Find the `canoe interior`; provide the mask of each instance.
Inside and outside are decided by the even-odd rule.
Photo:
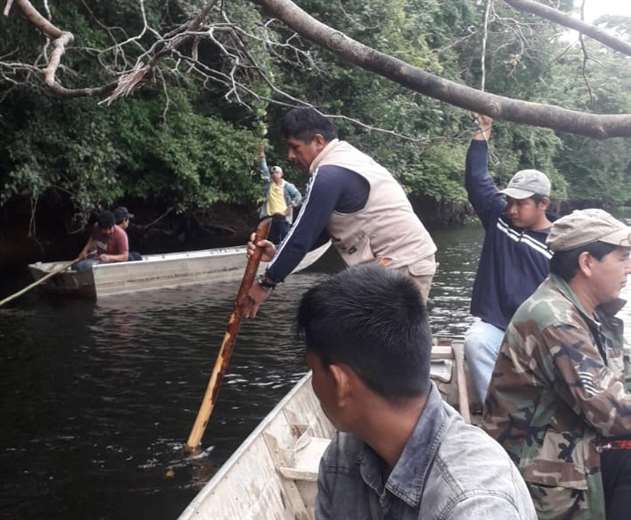
[[[336,431],[322,411],[311,387],[311,375],[307,374],[277,405],[249,436],[199,493],[180,516],[179,520],[203,519],[208,520],[278,520],[313,520],[319,458]],[[456,407],[469,405],[465,391],[464,399],[457,385],[463,381],[458,376],[460,355],[463,351],[462,338],[444,336],[435,338],[435,344],[432,350],[431,376],[445,399]]]

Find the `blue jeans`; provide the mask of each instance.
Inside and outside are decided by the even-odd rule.
[[[280,244],[288,233],[291,226],[284,215],[276,214],[272,216],[272,222],[271,227],[269,233],[268,240],[276,245]]]
[[[71,265],[72,269],[78,272],[83,272],[91,270],[93,265],[100,263],[97,258],[88,258],[78,261]]]
[[[483,404],[488,388],[502,340],[504,336],[504,331],[476,317],[474,322],[466,333],[464,345],[465,355],[469,371],[470,378],[476,394],[476,398]]]

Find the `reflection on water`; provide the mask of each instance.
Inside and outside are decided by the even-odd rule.
[[[321,272],[296,275],[274,293],[254,321],[244,321],[218,403],[204,438],[203,452],[191,458],[181,449],[189,433],[221,341],[238,282],[191,287],[114,297],[95,303],[52,300],[33,293],[0,312],[0,518],[39,519],[123,519],[132,518],[173,519],[264,416],[305,372],[302,347],[297,344],[290,326],[300,294],[327,274]],[[469,297],[480,249],[481,230],[476,226],[434,233],[439,249],[440,268],[432,291],[431,320],[434,333],[463,334],[468,324]]]

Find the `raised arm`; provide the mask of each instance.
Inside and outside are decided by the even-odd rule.
[[[488,141],[492,132],[492,119],[486,116],[479,116],[479,128],[474,134],[467,154],[465,170],[465,185],[470,202],[485,227],[502,214],[505,204],[504,198],[499,192],[488,171]]]
[[[265,144],[260,142],[258,153],[259,167],[259,171],[263,179],[268,183],[271,179],[269,168],[266,161],[265,152]]]

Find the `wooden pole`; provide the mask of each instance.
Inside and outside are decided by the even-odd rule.
[[[47,274],[21,290],[15,293],[0,301],[0,306],[1,306],[9,302],[27,292],[33,288],[39,285],[48,279],[55,275],[60,273],[65,270],[79,259],[75,259],[71,261],[64,264],[60,267]]]
[[[195,421],[186,444],[188,449],[195,450],[200,444],[202,438],[215,405],[223,376],[228,366],[233,351],[240,325],[243,310],[242,306],[254,281],[262,255],[262,249],[257,248],[254,254],[249,258],[237,296],[234,303],[234,308],[229,318],[227,328],[204,395]],[[257,226],[255,243],[267,238],[271,223],[271,218],[265,218]]]

